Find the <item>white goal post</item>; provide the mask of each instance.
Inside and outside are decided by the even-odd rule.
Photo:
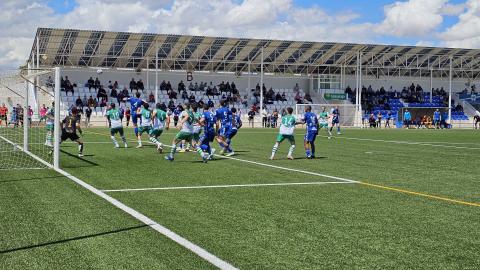
[[[296,104],[295,109],[295,117],[301,117],[305,111],[306,106],[311,106],[313,112],[317,115],[321,113],[324,108],[330,114],[333,109],[338,107],[340,117],[339,118],[341,126],[346,127],[361,127],[362,123],[362,115],[356,110],[356,106],[353,104]]]
[[[60,108],[60,68],[47,68],[43,69],[24,69],[2,72],[0,76],[0,170],[17,170],[28,169],[59,168]],[[53,109],[52,101],[56,101]]]

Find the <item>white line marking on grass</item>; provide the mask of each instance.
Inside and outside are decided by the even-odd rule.
[[[148,226],[158,232],[184,247],[218,268],[228,270],[236,270],[237,268],[227,262],[222,260],[206,250],[195,244],[156,222],[132,208],[126,205],[74,176],[63,170],[57,169],[56,171],[81,186],[98,196],[104,199],[110,203]],[[26,151],[30,156],[49,167],[53,169],[53,166],[30,152]],[[14,146],[23,151],[22,147],[16,145]],[[12,142],[1,136],[0,137],[10,143]]]
[[[324,174],[312,172],[284,167],[269,164],[253,161],[230,157],[218,155],[214,155],[214,156],[226,159],[229,159],[244,162],[262,166],[278,169],[295,172],[312,175],[323,177],[327,178],[341,181],[351,183],[359,183],[359,181],[343,178]]]
[[[311,185],[315,185],[338,184],[353,184],[353,182],[347,182],[342,181],[338,182],[314,182],[280,183],[253,184],[242,184],[220,185],[193,186],[168,187],[141,188],[121,189],[101,190],[106,193],[113,192],[120,192],[141,191],[167,190],[174,190],[197,189],[203,189],[226,188],[230,188],[253,187],[277,186],[292,186]]]

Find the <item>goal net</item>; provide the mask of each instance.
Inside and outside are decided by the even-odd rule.
[[[31,169],[40,169],[49,167],[49,163],[53,165],[54,155],[53,149],[55,136],[52,128],[48,124],[55,123],[55,116],[53,112],[52,105],[54,98],[54,93],[53,84],[55,77],[53,69],[46,69],[44,70],[30,70],[29,72],[22,70],[0,73],[0,170]]]
[[[355,104],[296,104],[295,111],[296,117],[300,117],[304,114],[306,106],[311,106],[312,110],[316,115],[320,114],[323,110],[323,107],[330,114],[334,108],[338,108],[340,125],[346,127],[359,127],[361,124],[361,114],[358,114],[355,108]]]

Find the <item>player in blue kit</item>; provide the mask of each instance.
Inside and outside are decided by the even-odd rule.
[[[341,135],[340,128],[340,124],[339,120],[340,116],[340,112],[338,106],[337,106],[333,108],[332,107],[331,113],[332,117],[332,121],[330,129],[330,133],[331,133],[334,127],[337,126],[337,134],[340,135]]]
[[[311,159],[315,158],[315,140],[318,133],[319,126],[319,122],[317,117],[316,114],[311,112],[312,109],[311,106],[306,106],[303,121],[306,125],[306,133],[304,139],[304,145],[306,153],[307,159]]]
[[[228,145],[227,140],[232,128],[232,113],[230,109],[228,108],[227,103],[225,100],[221,100],[220,103],[221,107],[220,108],[216,110],[215,117],[216,115],[217,125],[221,123],[221,126],[217,135],[217,141],[222,148],[225,149],[229,146]]]
[[[236,108],[232,108],[231,110],[232,114],[232,120],[230,132],[228,132],[227,137],[226,144],[227,142],[227,147],[222,150],[222,153],[227,152],[226,156],[232,156],[235,154],[231,146],[231,141],[233,137],[237,134],[238,130],[242,127],[242,123],[240,115],[237,112]]]
[[[203,113],[199,121],[200,125],[203,126],[203,130],[204,130],[203,134],[200,138],[199,146],[196,151],[202,156],[203,162],[207,163],[207,160],[211,159],[215,151],[216,150],[210,147],[210,142],[213,142],[215,135],[218,130],[218,126],[216,117],[214,113],[210,111],[210,108],[208,104],[205,104],[203,108]]]
[[[137,114],[137,112],[145,102],[141,99],[140,100],[141,94],[138,92],[137,92],[135,97],[124,98],[124,101],[128,101],[130,103],[131,107],[131,111],[132,121],[134,128],[135,136],[138,136],[138,119],[140,116],[140,114]]]

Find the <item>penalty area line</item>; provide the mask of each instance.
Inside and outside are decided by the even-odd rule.
[[[176,190],[199,189],[204,189],[227,188],[257,187],[276,186],[291,186],[314,185],[338,184],[352,184],[355,182],[346,182],[342,181],[338,182],[305,182],[283,183],[277,183],[255,184],[242,184],[220,185],[215,185],[193,186],[166,187],[141,188],[119,189],[101,190],[106,193],[115,192],[121,192],[144,191],[167,190]]]

